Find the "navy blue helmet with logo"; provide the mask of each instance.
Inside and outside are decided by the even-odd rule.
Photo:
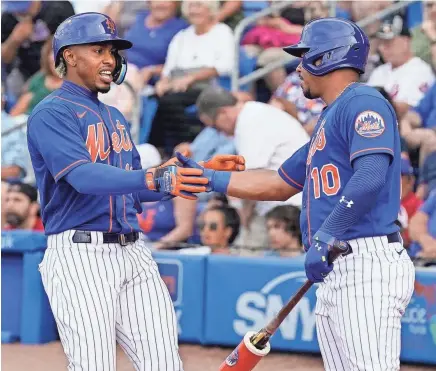
[[[362,29],[353,22],[344,19],[331,17],[314,20],[307,23],[303,29],[300,41],[296,44],[284,48],[284,51],[296,57],[302,57],[302,66],[310,73],[317,76],[321,76],[341,68],[352,68],[356,70],[360,73],[364,73],[368,57],[370,44],[368,38]]]
[[[103,14],[94,12],[88,12],[75,15],[68,18],[58,26],[53,38],[53,50],[55,61],[55,67],[59,65],[63,49],[69,46],[105,42],[111,42],[117,50],[128,49],[132,47],[132,42],[119,37],[115,23],[111,18]],[[127,63],[124,57],[117,52],[115,55],[116,61],[116,66],[113,75],[113,82],[120,85],[124,80],[127,70]]]

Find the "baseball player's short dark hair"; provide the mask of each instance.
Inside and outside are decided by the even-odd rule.
[[[240,230],[240,217],[236,209],[230,206],[226,205],[219,206],[214,206],[206,211],[216,211],[221,212],[224,216],[224,222],[226,227],[230,227],[232,229],[232,233],[229,239],[229,244],[232,244],[238,235]]]
[[[209,86],[203,90],[197,99],[196,103],[197,109],[199,115],[205,115],[213,119],[215,118],[218,110],[223,107],[236,105],[237,99],[231,92],[219,86]]]
[[[302,243],[302,237],[300,227],[300,216],[301,212],[299,208],[295,206],[289,205],[281,205],[275,207],[271,210],[265,215],[266,220],[271,219],[284,222],[286,231],[293,234],[297,238],[301,246]]]

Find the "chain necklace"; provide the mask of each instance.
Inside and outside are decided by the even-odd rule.
[[[347,88],[356,83],[358,82],[352,82],[347,85],[345,87],[337,96],[332,103],[336,101],[345,91]]]

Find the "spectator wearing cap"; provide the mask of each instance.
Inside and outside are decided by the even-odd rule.
[[[410,149],[420,149],[420,166],[422,166],[423,162],[430,152],[436,151],[436,83],[434,83],[429,90],[420,101],[418,105],[409,110],[400,122],[400,132],[402,137],[406,140],[407,144]]]
[[[303,127],[294,117],[271,105],[259,102],[240,102],[228,91],[219,87],[209,87],[202,92],[197,101],[197,106],[199,117],[206,126],[215,128],[228,136],[232,136],[238,154],[244,156],[247,169],[267,169],[273,171],[277,171],[284,161],[301,147],[309,141],[309,137]],[[265,214],[270,210],[283,202],[269,201],[256,202],[243,200],[240,209],[243,228],[236,244],[247,247],[264,247],[268,243],[265,223]],[[289,199],[285,203],[301,207],[301,193]]]
[[[7,80],[7,90],[16,96],[19,95],[24,84],[28,79],[40,69],[41,50],[43,45],[48,38],[53,35],[58,26],[67,18],[75,14],[72,4],[68,1],[2,1],[1,34],[1,50],[2,64],[7,65],[7,73],[11,74]]]
[[[176,34],[169,45],[167,57],[162,72],[161,77],[155,86],[155,91],[159,99],[159,105],[152,124],[149,142],[164,150],[166,155],[170,155],[176,145],[182,142],[191,142],[201,130],[202,126],[198,119],[185,114],[185,109],[194,104],[201,91],[206,87],[216,83],[218,77],[230,76],[234,62],[234,37],[231,28],[225,24],[217,22],[216,18],[220,8],[220,1],[200,1],[184,0],[182,4],[182,12],[189,22],[190,26]]]
[[[288,75],[284,83],[275,91],[270,100],[269,103],[291,115],[301,123],[310,136],[312,134],[320,114],[325,106],[325,104],[320,98],[314,99],[308,99],[305,97],[301,88],[301,81],[297,72],[293,72]]]
[[[36,198],[38,198],[37,189],[31,185],[23,183],[10,184],[6,197],[5,213],[6,221],[6,225],[4,226],[4,230],[13,230],[17,229],[24,230],[30,230],[42,232],[44,231],[44,227],[41,218],[38,216],[40,208]]]
[[[390,19],[385,21],[376,35],[379,41],[379,49],[385,63],[374,69],[368,81],[368,85],[383,87],[391,97],[395,106],[398,118],[400,119],[408,112],[411,107],[415,107],[423,97],[435,80],[431,66],[418,57],[413,56],[411,46],[410,33],[404,20],[400,15],[396,15]]]
[[[409,254],[413,257],[419,257],[432,259],[436,259],[436,187],[430,193],[428,198],[414,216],[410,220],[409,228],[410,236],[414,242],[411,245],[409,249]]]
[[[412,29],[412,50],[414,54],[419,57],[427,63],[433,65],[433,68],[436,68],[436,1],[423,1],[424,13],[424,21],[418,26]]]
[[[2,86],[2,99],[1,126],[2,130],[1,143],[1,181],[12,178],[23,178],[26,174],[29,163],[27,144],[25,132],[23,128],[19,128],[20,124],[27,122],[27,117],[11,117],[5,110],[5,103],[6,103],[3,84]],[[18,129],[13,128],[18,127]]]
[[[408,217],[409,221],[417,211],[423,202],[420,198],[418,198],[414,192],[415,180],[414,172],[409,160],[406,158],[401,158],[401,204],[404,208]],[[406,226],[402,234],[405,247],[409,246],[410,242],[408,232]]]
[[[300,255],[304,252],[300,228],[300,209],[291,205],[276,206],[266,214],[266,227],[268,232],[269,244],[268,246],[272,249],[271,253],[266,255],[274,256],[289,257],[295,257]]]

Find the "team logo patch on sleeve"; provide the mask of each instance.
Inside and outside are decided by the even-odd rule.
[[[364,111],[359,114],[355,122],[355,129],[358,134],[364,137],[369,138],[376,137],[380,135],[384,132],[385,128],[385,124],[383,119],[380,114],[373,111]]]

